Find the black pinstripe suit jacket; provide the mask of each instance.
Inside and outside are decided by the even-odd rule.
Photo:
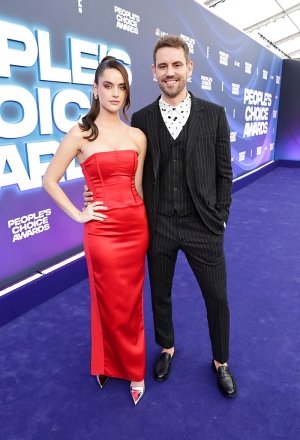
[[[231,163],[230,134],[224,108],[216,104],[192,96],[192,105],[189,120],[189,128],[186,155],[186,171],[187,183],[196,209],[203,222],[213,233],[222,234],[224,230],[224,222],[227,222],[231,200],[232,172]],[[131,125],[140,129],[145,133],[148,143],[143,176],[143,190],[149,225],[151,234],[154,230],[158,211],[159,191],[159,175],[160,153],[158,130],[158,124],[159,108],[159,97],[156,101],[133,114]]]

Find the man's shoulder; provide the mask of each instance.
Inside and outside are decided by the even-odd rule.
[[[223,108],[224,107],[214,102],[210,101],[200,98],[193,96],[192,95],[192,100],[194,103],[195,104],[201,106],[206,109],[215,109],[215,110]]]
[[[133,113],[135,116],[139,116],[143,115],[148,112],[151,111],[152,111],[158,108],[158,103],[156,99],[155,101],[142,108],[138,110]]]

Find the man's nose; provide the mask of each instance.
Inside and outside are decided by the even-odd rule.
[[[173,76],[174,74],[174,70],[172,66],[167,66],[166,71],[166,76]]]

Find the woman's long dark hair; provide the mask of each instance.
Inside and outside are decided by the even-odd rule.
[[[127,71],[123,64],[115,58],[111,56],[107,56],[102,59],[96,70],[94,82],[98,85],[99,78],[103,73],[107,69],[117,69],[121,74],[123,78],[126,88],[126,96],[125,101],[123,107],[123,113],[127,121],[128,119],[126,112],[130,105],[130,89],[128,75]],[[94,141],[98,137],[99,131],[94,121],[95,121],[98,115],[100,110],[100,106],[99,99],[95,99],[93,92],[91,108],[88,113],[82,118],[82,122],[78,124],[82,131],[90,131],[90,134],[83,137],[89,141]]]

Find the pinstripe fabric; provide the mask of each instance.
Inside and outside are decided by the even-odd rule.
[[[226,274],[223,244],[224,222],[227,222],[231,200],[232,175],[229,136],[229,129],[224,109],[218,105],[193,97],[185,155],[186,180],[195,208],[195,213],[180,218],[176,213],[171,216],[158,214],[160,191],[159,171],[160,167],[159,115],[158,100],[133,115],[131,125],[141,129],[147,135],[148,147],[144,168],[143,186],[145,203],[147,211],[151,237],[148,255],[148,261],[156,339],[157,343],[166,348],[174,346],[174,333],[172,319],[172,304],[171,297],[172,283],[178,249],[184,252],[200,286],[206,306],[212,350],[214,359],[222,363],[228,361],[229,323],[229,314],[226,287]]]
[[[187,142],[188,120],[176,140],[173,139],[165,125],[162,116],[159,119],[160,157],[159,176],[160,188],[158,212],[167,215],[171,215],[175,211],[180,215],[185,215],[195,211],[195,209],[186,180],[185,159],[185,151]]]
[[[223,236],[214,234],[199,220],[197,213],[182,217],[175,214],[169,217],[159,214],[155,232],[149,246],[148,255],[148,264],[151,288],[153,313],[155,330],[156,342],[163,347],[170,348],[174,346],[174,331],[173,327],[171,295],[173,277],[178,250],[181,249],[185,254],[200,287],[206,306],[213,357],[221,363],[228,361],[229,331],[229,312],[227,300],[225,260],[223,250]]]

